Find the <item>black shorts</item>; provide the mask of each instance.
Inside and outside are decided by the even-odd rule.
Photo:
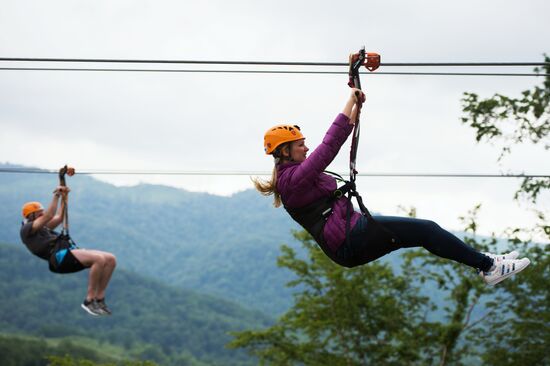
[[[57,252],[51,256],[49,263],[49,268],[51,272],[64,274],[65,273],[73,273],[78,272],[86,268],[72,253],[71,249],[62,249]]]

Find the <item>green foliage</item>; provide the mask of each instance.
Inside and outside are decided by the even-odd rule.
[[[86,359],[76,359],[67,355],[63,357],[55,356],[49,356],[48,358],[49,362],[46,366],[155,366],[158,364],[148,361],[124,361],[116,363],[96,363],[90,360]]]
[[[461,121],[476,130],[476,140],[500,141],[504,143],[499,159],[511,152],[512,146],[529,141],[535,144],[543,143],[545,151],[550,149],[549,137],[550,129],[550,75],[550,58],[545,55],[546,65],[541,68],[536,68],[534,72],[546,74],[542,86],[536,86],[531,90],[526,90],[521,93],[521,98],[513,98],[498,94],[490,98],[480,100],[476,93],[464,93],[462,108],[465,114]],[[534,203],[541,192],[550,188],[550,178],[525,178],[515,197],[525,196]]]
[[[550,190],[550,178],[538,178],[528,177],[523,180],[519,190],[518,190],[513,198],[517,199],[521,196],[531,200],[532,203],[536,203],[537,200],[540,194],[546,191]]]
[[[485,315],[480,314],[480,305],[488,301],[494,293],[494,289],[486,286],[475,273],[472,269],[459,263],[436,256],[424,250],[416,250],[404,252],[405,266],[409,269],[408,274],[410,279],[424,283],[435,283],[440,293],[445,298],[445,302],[441,307],[444,315],[442,319],[433,324],[433,334],[437,344],[439,365],[465,365],[471,359],[476,357],[479,353],[478,349],[480,326],[485,320]],[[476,217],[481,205],[477,205],[465,216],[460,218],[468,235],[464,237],[464,241],[470,246],[483,251],[494,251],[497,242],[495,238],[485,239],[477,239],[475,235],[477,227]]]
[[[550,291],[548,285],[550,278],[550,252],[548,246],[529,246],[525,244],[524,254],[531,259],[532,264],[518,276],[515,281],[504,281],[496,299],[488,305],[490,309],[500,309],[490,313],[489,322],[482,337],[485,346],[488,351],[483,355],[484,364],[497,366],[516,365],[550,365],[550,355],[548,351],[550,346]]]
[[[504,281],[499,287],[496,299],[487,304],[490,311],[487,317],[488,324],[482,333],[483,344],[487,350],[483,355],[484,364],[501,366],[522,364],[529,365],[549,365],[550,333],[550,261],[550,224],[548,220],[547,207],[543,206],[535,209],[537,220],[532,227],[522,228],[508,228],[507,233],[511,245],[523,244],[523,254],[531,260],[532,264],[514,281]],[[501,157],[512,150],[510,146],[528,141],[537,144],[542,142],[546,150],[550,149],[548,135],[550,131],[550,76],[546,75],[542,86],[522,92],[522,98],[518,99],[497,95],[490,99],[479,101],[477,95],[468,92],[463,100],[463,111],[468,115],[461,120],[477,130],[477,141],[485,137],[488,141],[499,140],[506,140]],[[537,205],[544,193],[548,194],[550,190],[550,178],[525,178],[514,198],[518,199],[522,197],[529,199],[532,204]],[[535,71],[550,74],[550,58],[545,56],[546,66]],[[506,131],[502,124],[507,121],[513,125]],[[533,244],[534,240],[545,241],[541,244]]]
[[[0,336],[0,348],[1,362],[3,366],[19,366],[23,365],[32,366],[46,366],[45,356],[50,352],[45,341],[37,340],[24,340],[19,338]]]
[[[69,354],[77,358],[84,358],[94,362],[115,362],[113,358],[84,346],[80,346],[66,339],[54,345],[42,339],[17,336],[0,336],[0,348],[1,362],[2,366],[46,366],[48,363],[47,358]]]
[[[544,364],[549,341],[549,292],[547,284],[549,279],[548,253],[540,247],[534,247],[526,252],[534,264],[520,275],[496,287],[488,287],[472,269],[463,265],[434,255],[424,250],[405,250],[401,276],[380,260],[350,270],[333,264],[317,246],[306,232],[299,232],[294,234],[307,250],[307,258],[301,260],[291,248],[283,246],[278,265],[291,270],[295,275],[289,286],[300,286],[301,292],[296,294],[294,306],[272,326],[266,329],[235,332],[230,347],[245,348],[265,365],[450,365],[461,366],[478,364],[501,365],[520,365],[523,350],[527,349],[527,359],[535,362],[527,364]],[[484,251],[495,251],[497,241],[495,237],[482,239],[476,237],[478,205],[462,219],[468,235],[463,239],[471,246]],[[539,337],[528,337],[536,323],[543,324]]]
[[[462,122],[467,124],[476,130],[476,138],[478,142],[483,139],[492,140],[498,139],[505,142],[503,154],[511,151],[511,145],[530,141],[534,143],[545,142],[545,149],[550,149],[550,145],[546,138],[550,131],[550,76],[546,76],[542,86],[536,86],[531,90],[526,90],[521,93],[522,98],[511,98],[497,93],[491,98],[480,100],[476,93],[464,93],[463,104],[463,112],[467,115],[462,118]],[[546,64],[542,70],[536,69],[534,71],[550,75],[550,58],[545,55]]]
[[[302,242],[308,253],[308,259],[298,259],[294,250],[283,245],[278,264],[293,271],[296,277],[288,286],[301,286],[302,291],[295,296],[295,304],[275,325],[265,330],[235,333],[235,338],[229,346],[246,348],[260,359],[262,364],[281,365],[295,364],[318,365],[389,365],[418,364],[428,356],[421,353],[421,344],[429,344],[432,337],[431,329],[424,315],[431,307],[426,297],[419,294],[419,289],[405,277],[396,275],[388,264],[376,262],[349,270],[332,263],[318,247],[306,232],[299,232],[294,235]],[[422,351],[429,351],[425,346]]]

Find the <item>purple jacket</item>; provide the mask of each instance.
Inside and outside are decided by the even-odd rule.
[[[278,165],[277,176],[277,189],[284,205],[290,208],[297,208],[302,207],[319,199],[330,195],[338,187],[335,178],[323,172],[334,159],[345,141],[353,130],[353,125],[349,125],[349,118],[343,114],[339,114],[328,130],[321,144],[302,162],[292,162]],[[346,217],[347,207],[351,204],[345,196],[334,202],[333,210],[326,222],[324,229],[324,238],[330,249],[334,252],[344,243],[346,236]],[[351,218],[351,228],[353,228],[361,214],[353,210]]]

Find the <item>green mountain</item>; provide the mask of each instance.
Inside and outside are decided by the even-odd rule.
[[[282,209],[274,209],[269,198],[263,197],[251,189],[228,197],[191,192],[163,186],[143,185],[132,187],[118,187],[101,182],[91,177],[77,174],[66,181],[71,188],[69,208],[71,235],[80,247],[111,251],[117,256],[119,268],[127,269],[178,287],[224,297],[245,306],[275,315],[283,313],[292,301],[291,291],[284,286],[290,279],[291,273],[277,268],[276,263],[280,245],[295,243],[290,230],[299,228]],[[57,176],[52,174],[0,174],[0,241],[19,244],[20,210],[24,201],[37,200],[46,205],[51,201],[51,193],[57,184]],[[0,164],[0,168],[14,168],[15,166]]]
[[[53,357],[69,357],[74,360],[85,360],[103,364],[108,363],[112,364],[128,362],[132,362],[132,356],[125,356],[128,352],[121,347],[109,345],[105,342],[83,337],[72,337],[54,338],[36,337],[25,335],[4,335],[0,334],[0,361],[3,366],[46,366],[50,364],[48,358]],[[199,365],[200,361],[192,359],[191,355],[188,359],[188,364],[194,362]],[[132,364],[138,364],[153,361],[142,361],[134,360]]]
[[[93,339],[95,348],[99,350],[113,345],[125,350],[127,355],[143,360],[148,359],[164,365],[194,364],[201,365],[250,365],[255,363],[243,352],[225,349],[224,345],[230,340],[229,331],[264,327],[272,321],[257,311],[249,311],[233,303],[208,295],[199,294],[193,291],[174,288],[153,280],[119,269],[111,284],[112,297],[108,299],[114,312],[113,316],[96,318],[86,314],[80,307],[86,289],[87,271],[69,275],[51,274],[38,258],[29,255],[26,250],[12,245],[0,244],[0,293],[2,297],[0,304],[0,328],[3,333],[27,334],[40,337],[74,339],[77,344],[86,345],[85,339]]]

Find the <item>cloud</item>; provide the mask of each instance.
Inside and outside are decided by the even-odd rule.
[[[550,27],[546,26],[550,3],[540,0],[519,7],[515,1],[465,1],[452,3],[436,1],[337,2],[331,1],[281,1],[270,3],[251,1],[116,1],[101,0],[90,3],[60,1],[53,4],[39,1],[8,2],[0,15],[0,39],[3,57],[47,57],[299,61],[345,61],[348,53],[364,45],[381,53],[384,62],[490,61],[539,61],[544,51],[540,39],[550,39]],[[67,162],[89,169],[229,170],[270,171],[273,161],[262,153],[262,135],[270,125],[287,122],[301,125],[310,148],[318,144],[333,118],[341,110],[348,94],[346,75],[277,75],[80,72],[0,71],[0,155],[4,161],[54,169]],[[368,99],[365,111],[358,164],[360,171],[457,172],[539,171],[543,169],[537,148],[521,148],[500,167],[495,162],[498,150],[493,146],[475,144],[472,131],[459,123],[461,93],[468,90],[487,97],[496,92],[515,95],[541,81],[533,78],[377,76],[364,77]],[[500,198],[508,196],[509,188],[491,187],[502,195],[470,195],[472,189],[487,184],[465,180],[451,188],[436,181],[422,181],[427,192],[410,191],[410,201],[400,193],[405,185],[389,183],[384,191],[375,191],[385,202],[404,201],[434,208],[453,190],[460,199],[448,201],[449,216],[457,217],[467,197],[490,200],[498,208]],[[153,182],[226,195],[250,187],[248,177],[123,177],[102,177],[120,185]],[[347,171],[348,144],[332,165],[333,169]]]

